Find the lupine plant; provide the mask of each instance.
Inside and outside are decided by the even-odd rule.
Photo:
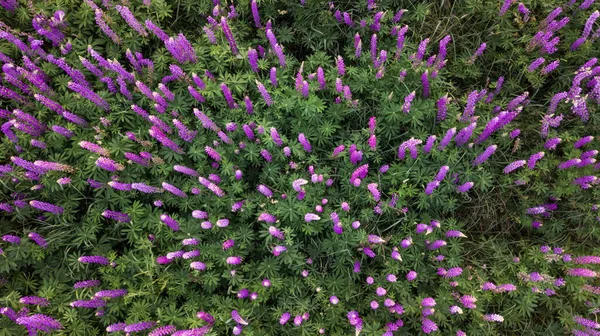
[[[0,335],[319,335],[496,335],[600,335],[600,284],[598,144],[600,133],[600,7],[594,0],[409,2],[388,0],[347,3],[312,1],[177,1],[142,0],[64,1],[1,0],[0,20]]]

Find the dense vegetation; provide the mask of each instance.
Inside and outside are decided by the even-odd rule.
[[[594,1],[494,1],[482,0],[419,2],[399,1],[335,2],[313,1],[222,1],[0,0],[0,28],[0,237],[0,335],[92,335],[110,333],[121,335],[415,335],[600,335],[600,280],[598,146],[600,131],[600,5]]]

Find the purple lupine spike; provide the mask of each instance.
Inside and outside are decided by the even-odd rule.
[[[574,143],[573,147],[577,149],[582,147],[591,142],[595,138],[592,136],[586,136],[581,138]]]
[[[105,265],[109,265],[109,261],[106,257],[100,256],[82,256],[78,258],[78,261],[82,263],[87,263]]]
[[[248,325],[248,322],[242,318],[239,314],[237,310],[233,310],[231,313],[231,316],[233,320],[242,325]]]
[[[129,333],[139,332],[144,330],[149,329],[156,325],[156,322],[150,321],[146,321],[144,322],[140,322],[127,325],[123,330],[124,332]]]
[[[262,184],[261,184],[257,186],[257,189],[260,193],[269,198],[272,197],[273,194],[271,190],[266,186]]]
[[[167,214],[164,214],[164,213],[160,216],[160,220],[164,223],[170,228],[174,231],[178,231],[179,229],[179,223],[174,219]]]
[[[223,82],[220,86],[221,89],[225,98],[230,109],[234,109],[238,106],[237,105],[235,102],[231,92],[227,85],[224,83]]]
[[[120,164],[109,158],[100,156],[95,162],[95,165],[99,168],[112,172],[125,170],[124,169],[126,168],[121,164]]]
[[[21,238],[17,236],[13,235],[3,235],[1,240],[12,244],[19,245],[21,242]]]
[[[273,87],[277,87],[278,86],[277,77],[277,69],[274,67],[273,66],[270,70],[270,81]]]
[[[558,168],[561,169],[567,169],[575,166],[581,163],[582,160],[578,158],[574,158],[563,162],[558,165]]]
[[[425,192],[426,195],[431,195],[436,188],[440,185],[440,181],[435,180],[431,182],[427,184],[427,185],[424,192]]]
[[[127,214],[115,211],[108,209],[107,209],[101,213],[102,217],[113,219],[122,222],[130,222],[131,218]]]
[[[252,48],[249,48],[248,51],[247,55],[249,62],[250,65],[252,69],[255,73],[258,73],[258,54],[256,50]]]
[[[35,200],[29,201],[29,205],[37,209],[55,214],[62,214],[64,210],[62,207],[54,205],[50,203],[43,202]]]
[[[99,291],[94,294],[94,298],[102,298],[100,299],[107,298],[114,298],[127,295],[128,291],[124,289],[114,289],[110,290],[103,290]]]
[[[38,330],[48,334],[54,330],[62,329],[63,327],[60,322],[49,316],[41,314],[36,314],[28,316],[24,314],[15,314],[15,322],[19,325],[25,326],[32,334],[36,334]],[[7,314],[9,317],[11,316]]]
[[[437,138],[435,135],[430,135],[427,140],[425,145],[423,148],[423,152],[425,153],[429,153],[433,147]]]
[[[130,11],[128,7],[124,6],[116,5],[115,7],[116,9],[129,26],[135,30],[142,36],[147,36],[147,33],[143,26],[139,23],[133,15],[134,14]]]
[[[497,147],[497,145],[491,145],[486,148],[477,158],[473,160],[472,164],[474,167],[479,165],[483,163],[496,151]]]
[[[414,56],[414,59],[421,62],[426,52],[427,46],[430,40],[428,37],[420,42],[418,46],[417,51]]]
[[[543,152],[539,152],[535,154],[531,155],[527,162],[528,168],[531,170],[535,168],[536,163],[544,157],[545,153]]]
[[[260,17],[256,0],[252,0],[251,3],[251,10],[256,28],[261,28]]]
[[[441,151],[449,144],[456,133],[456,128],[450,128],[446,133],[444,137],[443,137],[438,145],[437,149],[440,151]]]
[[[356,58],[360,58],[360,57],[362,54],[362,43],[361,38],[359,33],[356,33],[354,37],[354,41],[355,55]]]
[[[462,193],[466,192],[471,189],[474,185],[474,183],[472,182],[467,182],[459,186],[457,186],[457,192]]]
[[[407,95],[404,99],[402,110],[405,114],[408,114],[410,112],[411,104],[415,97],[416,93],[417,92],[413,91]]]
[[[560,61],[559,60],[555,60],[544,67],[541,71],[542,75],[546,75],[550,73],[556,69],[560,65]]]
[[[504,174],[508,174],[517,169],[525,165],[528,162],[525,160],[519,160],[515,161],[506,166],[503,170]]]
[[[527,70],[528,72],[532,72],[534,71],[545,62],[545,58],[541,57],[532,62],[528,67]]]
[[[267,105],[267,106],[271,106],[273,103],[273,101],[269,93],[263,84],[257,81],[256,80],[256,85],[264,100]]]
[[[211,44],[217,44],[217,39],[215,35],[215,32],[208,26],[203,26],[202,29],[206,35],[206,37]]]
[[[272,162],[272,156],[268,150],[264,149],[263,148],[260,152],[261,156],[268,162]]]
[[[423,89],[423,97],[428,98],[430,93],[430,87],[429,78],[429,74],[427,70],[421,75],[421,81]]]
[[[223,32],[229,44],[231,50],[234,55],[238,55],[238,50],[236,42],[229,26],[226,18],[222,16],[220,21]]]
[[[592,31],[595,21],[599,18],[600,18],[600,12],[597,10],[591,14],[586,21],[582,34],[581,38],[588,38],[590,34]],[[590,4],[594,2],[592,1],[588,1]]]
[[[35,232],[30,232],[28,235],[28,237],[32,240],[38,245],[43,248],[45,248],[49,245],[48,244],[44,237],[43,237],[39,234]]]
[[[219,162],[220,160],[221,162],[221,155],[213,148],[209,146],[205,146],[205,151],[207,155],[215,161]]]
[[[446,175],[449,170],[449,166],[442,166],[435,177],[434,180],[438,181],[442,181],[444,179]]]
[[[437,113],[437,121],[441,121],[445,120],[447,112],[447,105],[449,101],[447,93],[446,95],[440,98],[436,103],[438,112]]]
[[[84,281],[80,281],[75,283],[73,287],[73,288],[78,289],[83,288],[94,287],[99,286],[101,282],[98,280],[86,280]]]
[[[305,135],[302,133],[301,132],[298,136],[298,140],[301,144],[303,146],[304,150],[310,153],[312,151],[312,147]]]
[[[343,56],[338,55],[336,59],[336,62],[338,74],[340,77],[344,76],[346,72],[343,58],[341,57]]]
[[[474,130],[477,125],[476,123],[471,123],[470,125],[460,130],[457,134],[455,140],[455,142],[457,146],[461,146],[465,144],[469,141]]]
[[[176,165],[172,168],[176,171],[190,176],[198,177],[199,175],[194,169],[179,165]]]
[[[179,197],[186,198],[187,196],[187,194],[178,188],[166,182],[163,182],[162,185],[163,189]]]
[[[302,94],[306,99],[309,95],[309,85],[307,81],[305,79],[302,83],[302,85],[301,92]]]
[[[518,96],[512,100],[507,104],[507,108],[505,108],[509,111],[511,111],[513,110],[527,98],[529,94],[529,92],[525,91],[522,95]]]
[[[372,61],[374,62],[376,61],[377,53],[377,34],[373,34],[370,41],[370,56]]]

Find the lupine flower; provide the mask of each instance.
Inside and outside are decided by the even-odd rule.
[[[503,171],[505,173],[503,174],[508,174],[517,169],[525,165],[527,161],[523,160],[518,160],[506,166]]]
[[[596,277],[597,273],[594,271],[589,269],[583,268],[571,268],[573,269],[568,269],[566,273],[571,276],[584,277]]]
[[[267,105],[267,106],[271,106],[273,103],[273,101],[269,93],[266,89],[263,84],[257,81],[256,80],[256,85],[264,100]]]
[[[21,242],[21,238],[17,236],[13,235],[3,235],[2,238],[3,241],[8,242],[12,244],[19,245]]]
[[[242,258],[238,256],[234,256],[232,257],[228,257],[226,260],[227,264],[233,265],[237,265],[241,263],[242,262]]]
[[[129,216],[129,215],[119,212],[107,209],[101,213],[102,216],[108,218],[116,220],[122,222],[128,222],[132,219]]]
[[[86,280],[84,281],[80,281],[75,283],[73,287],[73,288],[77,289],[82,288],[95,287],[100,285],[100,281],[98,280]]]
[[[94,298],[113,298],[127,295],[127,290],[123,289],[115,289],[113,290],[103,290],[99,291],[94,294]]]
[[[84,263],[92,263],[96,264],[107,265],[110,263],[108,259],[102,256],[82,256],[78,258],[78,261]]]
[[[421,327],[422,331],[426,334],[429,334],[433,332],[438,330],[438,327],[436,323],[431,320],[427,318],[423,318]]]
[[[53,213],[58,215],[63,213],[64,209],[61,207],[48,203],[35,200],[33,200],[29,202],[30,206],[40,210]]]
[[[378,189],[378,185],[376,183],[372,183],[368,185],[367,188],[370,192],[372,194],[373,198],[375,201],[379,201],[381,197],[381,194]]]
[[[229,44],[231,50],[234,55],[237,55],[238,53],[237,43],[236,42],[229,26],[226,18],[222,16],[220,21],[223,32]]]
[[[541,71],[542,75],[546,75],[550,73],[556,69],[560,65],[560,61],[559,60],[555,60],[544,67]]]
[[[417,272],[411,270],[407,273],[406,277],[408,281],[414,281],[417,277]]]
[[[535,70],[545,62],[545,59],[542,57],[540,57],[532,62],[527,68],[528,72],[532,72]]]
[[[578,148],[580,148],[591,142],[594,138],[593,136],[587,136],[581,138],[574,143],[573,147],[577,149]]]
[[[495,322],[499,322],[499,323],[504,321],[504,319],[501,315],[495,314],[484,314],[482,318],[483,318],[484,321]]]
[[[474,186],[474,182],[467,182],[461,185],[456,188],[457,192],[463,193],[468,191],[469,190]]]
[[[298,140],[301,144],[303,146],[304,150],[310,153],[312,151],[312,147],[309,142],[308,140],[303,133],[300,133],[298,136]]]
[[[417,92],[413,91],[411,93],[404,98],[404,102],[403,104],[402,111],[406,114],[408,114],[410,112],[411,104],[415,97],[416,93]]]
[[[49,245],[48,244],[44,238],[44,237],[35,232],[30,232],[28,235],[28,237],[32,240],[38,245],[43,248],[45,248]]]
[[[580,163],[581,163],[581,159],[577,158],[575,158],[563,162],[558,165],[558,168],[561,169],[567,169],[577,165]]]

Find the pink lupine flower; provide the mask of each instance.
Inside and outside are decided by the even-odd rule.
[[[312,150],[312,148],[308,140],[303,133],[300,133],[298,136],[298,140],[302,145],[305,151],[309,152],[309,154]]]
[[[438,327],[436,323],[431,320],[427,318],[423,318],[421,327],[422,331],[426,334],[429,334],[433,332],[438,330]]]
[[[284,246],[282,246],[278,245],[277,247],[276,245],[272,252],[274,254],[272,255],[278,256],[282,253],[286,251],[288,249]]]
[[[381,244],[386,243],[386,240],[378,236],[374,235],[368,235],[368,239],[369,243],[374,244]]]
[[[585,327],[593,329],[600,329],[600,324],[595,321],[581,317],[581,316],[574,315],[573,318],[574,321],[579,324]]]
[[[241,264],[242,260],[242,258],[238,256],[234,256],[232,257],[228,257],[226,260],[227,264],[234,265],[236,265]]]
[[[227,250],[231,248],[235,245],[235,241],[232,239],[228,239],[222,243],[222,246],[223,250]]]
[[[268,230],[270,234],[280,240],[284,240],[284,233],[280,230],[277,228],[273,226],[270,226]]]
[[[482,318],[483,318],[484,321],[495,322],[499,322],[499,323],[504,321],[504,319],[501,315],[495,314],[484,314]]]
[[[573,268],[567,270],[567,274],[572,276],[585,277],[597,277],[597,273],[594,271],[589,269],[583,268]]]
[[[118,163],[113,160],[106,157],[100,157],[95,161],[96,166],[102,169],[112,172],[124,170],[125,168],[123,165]]]
[[[414,281],[417,277],[417,272],[411,270],[407,273],[406,277],[408,281]]]
[[[377,201],[379,201],[381,197],[381,194],[378,189],[378,184],[374,183],[372,183],[368,185],[367,188],[372,195],[374,200]]]
[[[201,271],[206,269],[206,267],[205,263],[197,261],[195,261],[190,263],[190,268],[194,269],[195,270]]]
[[[269,151],[265,149],[262,149],[260,152],[261,156],[268,162],[270,162],[272,161],[272,157]]]
[[[219,153],[213,148],[208,146],[206,146],[205,149],[206,154],[211,158],[216,161],[221,161],[221,157]]]
[[[261,184],[257,186],[257,189],[260,193],[269,198],[271,198],[273,195],[272,191],[266,186],[262,184]]]

